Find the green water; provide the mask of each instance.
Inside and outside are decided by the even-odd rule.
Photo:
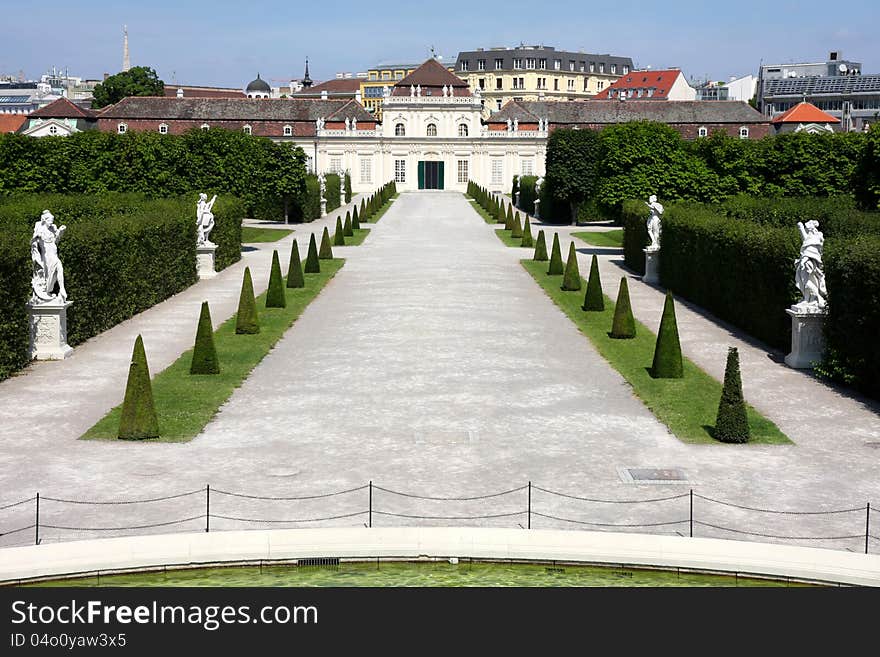
[[[248,586],[345,587],[373,586],[406,587],[496,587],[513,586],[536,587],[671,587],[798,586],[789,582],[727,576],[587,566],[553,566],[541,564],[460,563],[454,566],[447,562],[360,562],[321,567],[269,566],[225,567],[114,575],[38,583],[34,586],[158,586],[216,586],[225,587]]]

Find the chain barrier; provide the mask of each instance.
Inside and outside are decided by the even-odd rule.
[[[487,499],[498,497],[525,490],[529,487],[524,486],[500,492],[478,496],[466,497],[439,497],[425,496],[401,492],[381,487],[374,484],[372,487],[373,489],[400,496],[410,498],[437,501],[469,501]]]
[[[864,534],[833,536],[820,537],[812,536],[792,536],[776,535],[758,532],[753,532],[745,530],[740,530],[704,522],[702,521],[694,520],[694,524],[745,535],[757,536],[766,538],[794,540],[834,540],[857,539],[864,538]]]
[[[545,518],[584,525],[603,527],[625,528],[644,527],[655,527],[673,525],[677,524],[688,523],[689,519],[684,520],[653,523],[613,524],[615,523],[599,523],[582,521],[554,516],[534,511],[532,511],[532,515]]]
[[[694,497],[715,503],[750,511],[788,515],[826,515],[848,513],[866,510],[866,506],[835,510],[821,511],[807,511],[801,512],[785,510],[776,510],[751,507],[723,501],[711,498],[694,493]]]
[[[360,511],[352,513],[334,516],[320,518],[298,519],[258,519],[244,518],[215,514],[210,515],[212,518],[216,518],[234,521],[245,522],[273,524],[278,523],[293,523],[316,522],[348,518],[366,514],[369,511]]]
[[[326,498],[347,494],[367,489],[369,485],[364,485],[358,487],[331,493],[306,496],[278,497],[251,495],[226,491],[219,489],[212,488],[210,492],[235,497],[249,499],[273,501],[299,501]]]
[[[135,526],[113,527],[74,527],[46,524],[41,524],[39,528],[73,531],[114,531],[137,530],[150,528],[161,527],[203,519],[205,515],[199,515],[183,519]]]
[[[37,498],[34,497],[30,497],[23,500],[16,502],[4,505],[5,506],[0,506],[0,511],[11,508],[19,506],[27,503],[32,502]]]
[[[167,496],[135,500],[107,501],[90,501],[56,498],[45,496],[41,496],[41,500],[62,503],[82,505],[108,505],[110,506],[117,505],[150,503],[171,500],[203,493],[205,492],[205,487],[191,491]]]
[[[689,496],[688,493],[665,497],[655,498],[651,498],[640,500],[613,500],[581,497],[547,489],[534,485],[533,484],[532,489],[541,491],[550,494],[571,499],[597,503],[622,504],[632,504],[658,502],[681,499]]]

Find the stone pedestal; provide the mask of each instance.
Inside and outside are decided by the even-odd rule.
[[[197,274],[199,279],[206,279],[216,276],[215,265],[215,254],[217,247],[216,245],[206,245],[196,246],[197,254]]]
[[[785,363],[792,368],[801,369],[811,368],[813,362],[821,360],[824,349],[823,323],[826,316],[826,311],[810,308],[806,309],[793,306],[785,311],[792,319],[791,344],[791,352],[785,358]]]
[[[344,188],[341,185],[340,194],[340,207],[344,207],[346,204]]]
[[[514,203],[515,207],[519,208],[519,205],[520,193],[518,190],[515,194],[514,199]]]
[[[322,217],[326,216],[327,212],[327,203],[326,199],[322,198],[321,197],[320,206],[320,216]]]
[[[645,248],[644,250],[645,256],[645,272],[641,279],[646,283],[656,285],[660,285],[660,249]]]
[[[541,203],[540,199],[535,199],[534,204],[534,216],[536,219],[540,219],[540,203]]]
[[[73,350],[67,343],[66,310],[73,302],[62,302],[57,300],[38,304],[31,302],[27,304],[30,320],[30,351],[32,359],[41,360],[62,360],[71,355]]]

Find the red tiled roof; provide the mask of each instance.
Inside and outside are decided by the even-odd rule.
[[[814,105],[808,102],[801,102],[785,112],[771,119],[771,124],[796,123],[804,123],[802,124],[815,123],[819,124],[828,123],[840,123],[839,119],[821,110]]]
[[[15,132],[27,121],[27,115],[21,114],[0,114],[0,134]]]
[[[396,96],[409,95],[411,86],[420,86],[423,90],[427,88],[435,88],[439,90],[444,86],[453,86],[453,96],[471,96],[468,86],[468,83],[451,72],[442,64],[432,58],[426,61],[410,74],[395,84],[391,94]]]
[[[184,97],[203,98],[240,98],[245,97],[244,91],[233,89],[204,87],[181,85],[164,85],[164,97],[176,97],[178,88],[182,88],[184,92]]]
[[[46,106],[30,113],[29,117],[38,118],[93,118],[93,113],[78,106],[65,98],[59,98]]]
[[[609,99],[611,90],[648,89],[654,90],[650,99],[662,100],[667,98],[673,84],[682,73],[679,69],[671,69],[667,70],[656,70],[634,71],[621,77],[604,90],[596,94],[595,98],[600,100]],[[637,100],[637,95],[627,98]],[[649,98],[645,93],[641,99]]]
[[[333,79],[314,85],[310,88],[302,90],[293,95],[309,95],[316,94],[320,95],[321,91],[326,91],[330,94],[348,94],[352,96],[360,89],[362,80],[357,78],[346,78],[344,79]]]

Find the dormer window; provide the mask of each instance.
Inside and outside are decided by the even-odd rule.
[[[744,126],[739,128],[739,135],[740,139],[748,139],[749,137],[749,128]]]
[[[283,136],[292,136],[292,127],[289,125],[285,125],[283,128]]]
[[[209,129],[209,125],[206,123],[205,123],[200,126],[201,130],[206,131],[210,130]]]
[[[244,134],[248,135],[252,135],[252,126],[248,125],[244,125],[246,126],[243,126],[243,130]]]
[[[117,133],[120,134],[125,134],[127,131],[127,124],[123,123],[119,123],[117,127]]]
[[[432,124],[428,124],[426,134],[427,132],[427,136],[432,137],[436,137],[437,135],[437,128],[436,124],[430,123]]]
[[[707,137],[708,135],[708,131],[706,127],[701,126],[698,130],[698,136],[701,137]]]
[[[168,125],[164,123],[161,123],[158,128],[158,132],[163,135],[168,134]]]

